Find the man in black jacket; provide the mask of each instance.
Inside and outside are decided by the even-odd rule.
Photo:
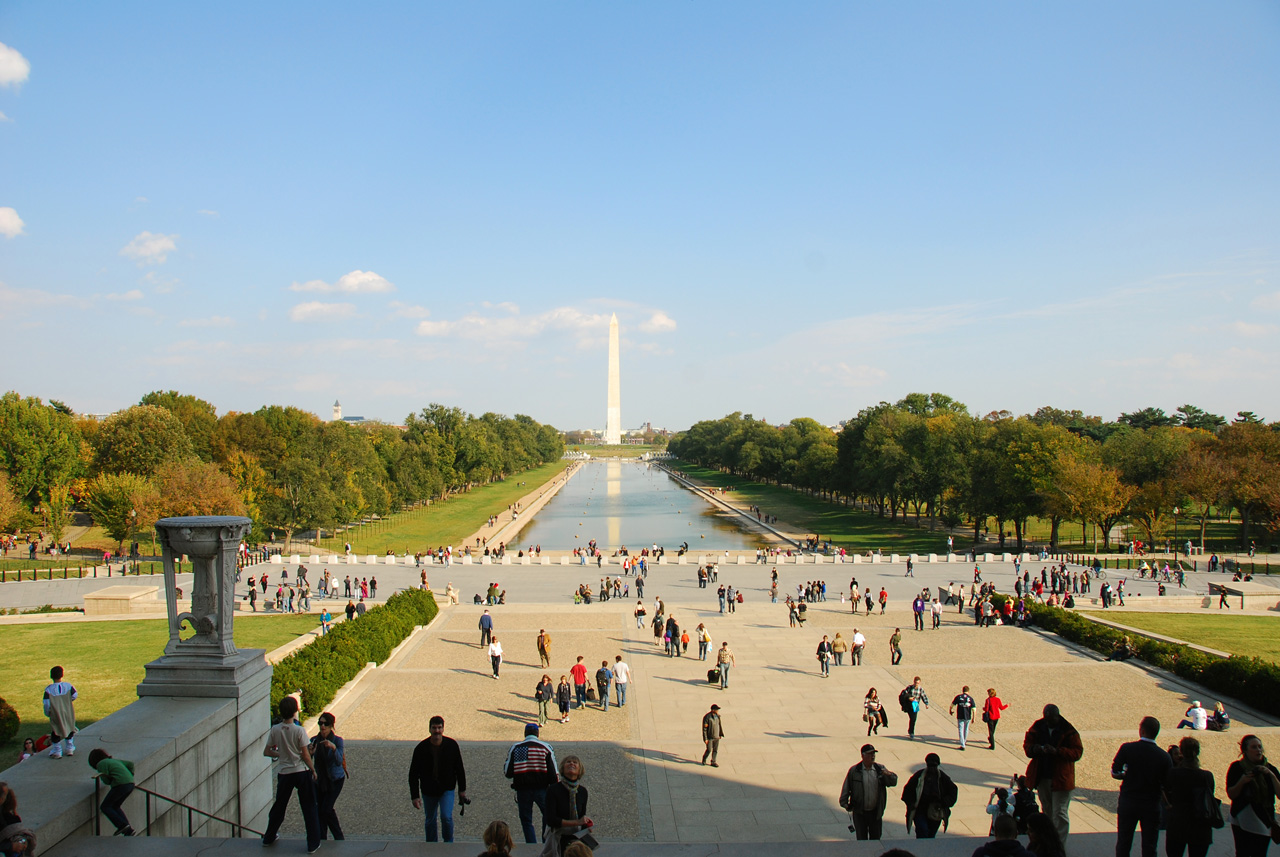
[[[525,725],[525,739],[510,748],[504,769],[505,776],[512,780],[512,787],[516,792],[516,801],[526,843],[532,844],[538,842],[532,819],[532,810],[535,803],[539,809],[542,821],[542,827],[546,828],[546,799],[548,787],[559,781],[558,770],[553,748],[539,739],[539,726],[533,722]]]
[[[437,715],[429,720],[430,737],[415,746],[409,772],[409,782],[412,804],[417,809],[425,808],[425,837],[427,842],[437,842],[437,812],[444,843],[453,843],[453,824],[452,815],[456,791],[458,798],[466,804],[466,777],[459,746],[455,740],[444,736],[444,719]]]
[[[881,840],[883,816],[887,805],[887,788],[896,786],[898,781],[897,775],[875,761],[877,751],[872,744],[864,744],[861,749],[861,762],[849,769],[846,775],[839,800],[840,806],[851,813],[853,822],[852,828],[858,840]]]
[[[1140,740],[1122,744],[1113,760],[1112,777],[1121,781],[1117,822],[1116,857],[1129,857],[1136,827],[1141,824],[1143,857],[1155,857],[1158,843],[1162,786],[1173,765],[1170,755],[1155,742],[1161,726],[1156,717],[1143,717],[1139,727]]]

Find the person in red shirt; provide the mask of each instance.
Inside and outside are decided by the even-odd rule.
[[[583,663],[583,656],[578,656],[576,664],[571,668],[570,673],[572,677],[575,689],[575,695],[579,708],[585,707],[587,699],[586,691],[587,689],[587,670]]]

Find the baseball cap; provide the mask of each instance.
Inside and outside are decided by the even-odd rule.
[[[865,754],[870,752],[871,753],[877,752],[875,747],[871,744],[867,743],[869,744],[864,744],[861,748],[861,753]]]
[[[717,705],[719,704],[713,704],[710,706],[710,710],[720,710],[720,706]]]
[[[540,728],[538,724],[530,722],[526,724],[524,732],[525,736],[532,734],[539,734]]]

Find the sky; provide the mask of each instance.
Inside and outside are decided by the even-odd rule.
[[[1280,13],[1276,2],[866,3],[155,3],[63,4],[8,0],[0,13],[0,389],[65,402],[81,413],[112,413],[152,390],[174,389],[212,401],[220,413],[281,404],[398,422],[430,403],[532,417],[563,429],[604,428],[609,315],[620,318],[623,424],[680,428],[738,410],[777,423],[805,415],[830,424],[912,392],[945,392],[978,413],[1054,406],[1109,417],[1151,406],[1280,417]]]

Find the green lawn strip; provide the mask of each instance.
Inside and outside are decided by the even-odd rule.
[[[1207,647],[1246,657],[1254,657],[1280,663],[1280,617],[1228,615],[1224,610],[1222,615],[1211,615],[1108,610],[1104,612],[1080,611],[1088,615]]]
[[[320,548],[340,553],[345,543],[351,542],[354,553],[383,555],[389,548],[399,554],[412,553],[451,544],[460,549],[464,540],[483,526],[488,516],[506,514],[507,507],[557,476],[567,468],[570,462],[563,459],[453,497],[443,502],[434,502],[429,506],[392,516],[383,521],[360,526],[321,541]],[[293,550],[301,552],[307,549],[299,544]]]
[[[49,724],[42,707],[43,692],[49,681],[49,669],[56,664],[65,667],[66,679],[77,688],[77,723],[82,727],[100,719],[137,700],[136,687],[145,677],[144,664],[160,656],[168,639],[167,620],[160,619],[84,623],[78,622],[0,626],[0,651],[5,652],[5,674],[0,695],[18,711],[22,724],[15,742],[47,733]],[[317,616],[300,614],[240,620],[234,624],[234,640],[239,648],[273,650],[318,626]]]
[[[775,515],[779,520],[830,540],[835,544],[858,552],[879,549],[885,554],[930,553],[944,553],[946,549],[946,532],[940,529],[931,533],[925,528],[896,525],[871,513],[842,506],[783,487],[754,482],[714,470],[678,462],[668,462],[698,482],[716,487],[733,487],[726,499],[737,507],[756,505],[766,514]]]

